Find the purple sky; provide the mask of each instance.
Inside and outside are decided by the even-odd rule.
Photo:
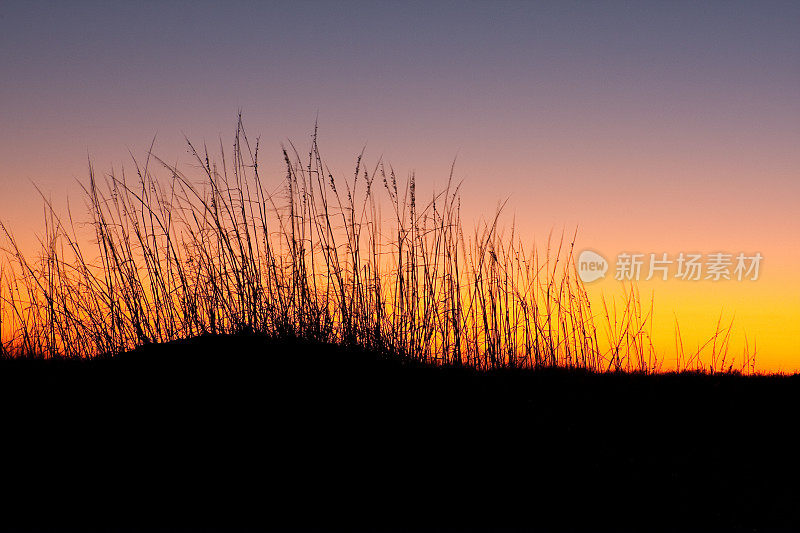
[[[456,153],[458,178],[465,178],[465,204],[472,213],[488,213],[505,197],[523,230],[541,238],[551,228],[580,226],[582,242],[613,254],[623,249],[678,253],[684,248],[762,251],[771,265],[756,303],[743,304],[763,323],[766,309],[784,308],[779,326],[790,333],[800,368],[800,283],[796,279],[800,237],[800,2],[258,2],[4,2],[0,3],[0,219],[11,224],[23,238],[39,229],[41,206],[30,179],[58,202],[79,196],[75,178],[85,179],[88,155],[101,173],[129,164],[128,149],[140,156],[157,133],[156,151],[167,160],[188,162],[181,134],[217,146],[220,133],[229,146],[237,109],[243,109],[250,132],[262,134],[264,167],[281,176],[280,142],[288,138],[303,146],[319,113],[322,148],[334,170],[349,174],[357,154],[365,144],[369,162],[383,155],[402,175],[416,169],[421,189],[442,183]],[[742,295],[729,294],[719,304],[735,304]],[[692,309],[709,314],[699,303]]]

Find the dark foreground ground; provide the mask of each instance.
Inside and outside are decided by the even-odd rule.
[[[800,524],[799,449],[796,435],[800,388],[799,378],[673,375],[657,376],[591,375],[553,371],[477,373],[463,369],[423,368],[329,347],[239,338],[204,338],[185,343],[151,347],[110,360],[85,362],[0,361],[0,528],[25,530],[181,528],[191,530],[486,530],[515,529],[677,531],[788,529]]]

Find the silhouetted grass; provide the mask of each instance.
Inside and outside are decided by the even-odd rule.
[[[593,310],[572,262],[574,237],[549,238],[540,249],[528,246],[514,228],[503,231],[499,212],[475,229],[462,227],[458,185],[451,176],[445,188],[421,203],[413,174],[404,182],[383,162],[366,169],[360,155],[350,179],[335,178],[322,161],[315,132],[307,157],[290,145],[283,152],[286,176],[269,186],[259,176],[258,143],[249,143],[240,118],[232,155],[220,150],[218,162],[188,143],[197,163],[190,175],[150,154],[130,175],[90,176],[84,191],[91,223],[83,226],[47,205],[39,256],[30,259],[5,225],[6,249],[0,268],[0,416],[4,427],[1,527],[81,526],[235,528],[384,530],[538,528],[591,530],[786,527],[797,524],[797,490],[790,419],[798,403],[797,376],[738,376],[754,370],[754,347],[735,365],[729,349],[731,325],[720,322],[706,345],[688,351],[676,323],[675,373],[664,372],[664,357],[651,340],[653,305],[643,304],[635,285]]]
[[[644,311],[635,287],[597,313],[592,307],[573,265],[574,238],[548,238],[542,252],[514,230],[502,230],[499,211],[475,228],[465,228],[461,221],[460,185],[450,176],[445,187],[421,201],[414,174],[401,181],[382,160],[367,169],[361,153],[349,178],[334,177],[321,158],[316,129],[308,153],[301,154],[291,143],[283,151],[286,173],[281,183],[267,185],[260,172],[258,139],[252,144],[239,117],[232,153],[220,146],[218,159],[186,140],[197,164],[190,175],[148,152],[145,161],[134,161],[134,175],[124,172],[99,178],[92,168],[83,190],[94,236],[91,246],[80,236],[70,211],[62,218],[47,200],[39,258],[25,256],[10,230],[0,223],[8,242],[0,277],[0,351],[7,356],[84,357],[119,353],[144,345],[210,334],[254,333],[275,338],[297,338],[385,352],[428,363],[471,366],[478,369],[559,367],[642,372],[661,371],[665,357],[651,343],[652,308]],[[676,331],[676,368],[707,371],[733,370],[734,361],[728,357],[729,328],[719,326],[707,346],[687,355]],[[747,352],[736,368],[752,372],[755,355]]]

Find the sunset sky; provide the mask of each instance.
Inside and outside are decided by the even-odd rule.
[[[261,135],[263,169],[276,184],[283,176],[280,143],[288,138],[305,147],[318,115],[321,149],[332,169],[348,176],[362,147],[373,164],[382,156],[402,177],[415,170],[421,192],[443,184],[455,157],[457,177],[463,180],[467,226],[508,198],[506,216],[530,241],[543,242],[550,230],[578,231],[577,249],[591,248],[613,261],[619,253],[760,253],[764,256],[758,281],[655,281],[640,284],[642,294],[656,298],[655,334],[667,359],[672,357],[675,318],[690,340],[711,335],[720,313],[735,318],[734,341],[756,338],[761,370],[800,371],[800,2],[232,2],[7,2],[0,3],[0,217],[27,243],[40,231],[42,206],[32,182],[63,207],[68,197],[80,206],[78,180],[87,178],[87,157],[100,173],[130,165],[129,151],[140,157],[156,136],[155,150],[165,161],[189,163],[182,135],[202,143],[229,145],[240,108],[249,132]],[[620,292],[611,270],[606,279],[588,286],[593,299]]]

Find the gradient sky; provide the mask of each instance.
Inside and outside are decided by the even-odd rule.
[[[87,176],[87,156],[103,173],[130,163],[128,150],[141,156],[156,134],[156,150],[165,160],[188,162],[182,135],[216,145],[221,134],[228,144],[240,108],[250,132],[262,134],[264,167],[281,176],[280,142],[288,138],[304,144],[319,114],[322,149],[333,169],[350,174],[356,154],[366,145],[368,160],[382,156],[402,175],[415,169],[422,190],[444,183],[452,159],[458,154],[456,173],[464,182],[468,218],[492,212],[498,200],[509,198],[508,214],[531,239],[543,240],[551,228],[579,229],[579,247],[590,247],[611,258],[620,252],[761,252],[765,258],[760,281],[747,283],[671,281],[643,284],[642,291],[655,294],[658,334],[669,348],[674,317],[699,337],[712,332],[719,312],[736,313],[737,330],[757,339],[763,370],[800,370],[800,214],[800,2],[366,2],[362,3],[246,2],[7,2],[0,3],[0,218],[26,239],[40,228],[41,205],[31,180],[59,202],[79,196],[75,179]],[[608,279],[590,287],[592,294],[617,292],[616,283]]]

